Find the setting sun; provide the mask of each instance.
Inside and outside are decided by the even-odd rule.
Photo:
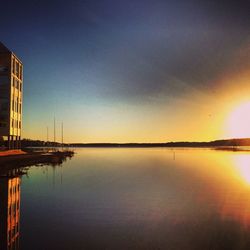
[[[250,115],[249,117],[250,111],[250,101],[246,102],[245,102],[235,108],[231,113],[226,123],[227,128],[226,129],[227,135],[232,138],[243,138],[250,137]]]

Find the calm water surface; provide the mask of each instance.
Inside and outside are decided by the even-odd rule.
[[[150,249],[174,249],[179,250],[200,249],[250,249],[250,153],[217,151],[205,149],[130,149],[126,148],[106,149],[83,148],[76,151],[76,155],[61,166],[54,167],[48,166],[30,168],[27,175],[11,180],[17,186],[20,180],[20,219],[16,213],[14,219],[19,228],[19,234],[15,234],[17,230],[6,236],[10,240],[16,237],[19,241],[20,249]],[[1,183],[6,182],[6,178],[1,177]],[[17,187],[16,194],[17,201],[19,195]],[[2,200],[5,195],[1,194]]]

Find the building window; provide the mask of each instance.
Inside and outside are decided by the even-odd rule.
[[[19,89],[19,81],[17,79],[15,85],[16,89]]]
[[[20,63],[16,62],[15,67],[15,73],[19,78],[19,64]]]
[[[10,229],[8,234],[9,236],[9,242],[11,242],[11,237],[12,239],[11,235],[11,231]]]
[[[23,68],[21,64],[20,66],[20,78],[22,81],[23,77]]]
[[[12,58],[12,72],[14,75],[15,71],[15,60],[16,59]]]

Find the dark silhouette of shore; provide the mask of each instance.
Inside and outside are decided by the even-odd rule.
[[[203,147],[229,147],[246,146],[250,146],[250,138],[243,138],[241,139],[231,139],[217,140],[206,142],[191,142],[185,141],[177,142],[155,143],[77,143],[63,144],[64,147],[131,147],[129,148],[143,147],[147,148],[148,147],[198,147],[196,148]],[[29,140],[26,139],[22,140],[22,146],[23,148],[30,147],[59,147],[63,145],[59,143],[47,142],[36,140]]]

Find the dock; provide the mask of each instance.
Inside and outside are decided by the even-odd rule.
[[[59,165],[63,163],[68,158],[72,158],[74,155],[74,151],[69,150],[59,151],[50,151],[46,152],[40,151],[42,152],[28,151],[15,150],[12,150],[8,151],[4,151],[0,152],[0,168],[24,167],[35,165]]]

